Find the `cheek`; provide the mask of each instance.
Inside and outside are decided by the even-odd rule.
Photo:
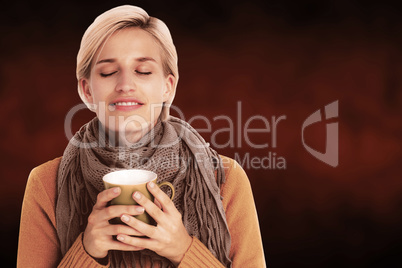
[[[149,92],[152,92],[152,96],[155,101],[162,102],[164,101],[164,93],[165,87],[163,81],[159,80],[158,81],[158,82],[154,84],[153,89],[153,90]]]
[[[93,98],[95,102],[105,101],[106,97],[107,96],[109,91],[107,89],[110,87],[106,84],[108,83],[101,83],[97,81],[94,81],[92,84],[92,88]]]

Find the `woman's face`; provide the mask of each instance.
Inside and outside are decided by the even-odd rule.
[[[120,136],[124,135],[127,141],[136,142],[154,126],[161,112],[163,102],[167,101],[172,93],[175,79],[172,75],[165,76],[162,65],[161,49],[152,36],[142,29],[131,27],[115,32],[106,42],[104,46],[95,54],[91,69],[90,78],[84,78],[80,82],[88,102],[94,105],[98,118],[109,131],[117,131]]]

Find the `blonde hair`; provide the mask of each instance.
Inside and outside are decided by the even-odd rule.
[[[129,5],[122,5],[109,10],[98,16],[85,32],[83,36],[77,58],[77,65],[76,74],[78,82],[78,91],[81,98],[86,105],[91,109],[90,105],[88,104],[84,94],[83,89],[80,84],[81,79],[90,77],[91,68],[94,56],[98,50],[115,31],[128,27],[137,27],[147,32],[153,36],[161,48],[162,54],[162,65],[166,76],[170,74],[176,78],[173,87],[173,92],[169,100],[164,103],[161,114],[161,119],[166,120],[169,116],[169,108],[174,98],[179,77],[177,64],[178,60],[177,53],[169,30],[165,23],[158,19],[150,16],[141,8]]]

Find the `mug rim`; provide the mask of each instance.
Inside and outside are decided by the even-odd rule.
[[[157,178],[157,174],[154,172],[149,170],[137,169],[122,169],[124,170],[119,170],[113,171],[108,173],[103,176],[102,180],[106,183],[117,185],[139,185],[147,183]],[[132,183],[132,181],[128,183],[128,180],[133,180],[133,178],[129,178],[126,176],[130,176],[139,175],[141,174],[146,174],[147,177],[144,181],[144,179],[139,182]],[[118,176],[122,176],[121,174],[125,174],[126,177],[117,179],[114,177],[116,174],[120,174]],[[125,180],[127,181],[125,182],[117,181],[117,182],[113,180]]]

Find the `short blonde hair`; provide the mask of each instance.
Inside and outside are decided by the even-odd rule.
[[[81,98],[86,105],[90,108],[87,102],[82,88],[80,84],[81,79],[90,77],[91,68],[94,56],[98,50],[104,43],[115,31],[128,27],[139,27],[153,36],[161,48],[162,54],[162,65],[166,76],[170,74],[175,77],[175,82],[173,86],[173,92],[169,100],[164,103],[161,114],[161,119],[166,120],[169,116],[169,108],[174,98],[179,77],[178,70],[178,59],[176,50],[169,30],[165,23],[157,18],[151,17],[141,8],[129,5],[122,5],[109,10],[98,16],[85,32],[83,36],[77,58],[77,65],[76,74],[78,82],[78,91]]]

